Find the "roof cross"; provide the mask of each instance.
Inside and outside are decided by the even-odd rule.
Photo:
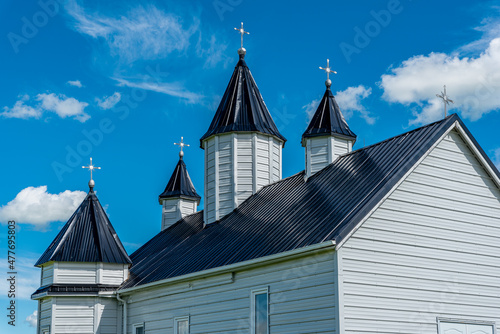
[[[450,99],[446,92],[446,85],[444,85],[444,92],[441,92],[441,94],[436,94],[437,97],[441,99],[442,99],[444,105],[444,109],[445,119],[447,116],[447,105],[450,103],[454,103],[454,101]]]
[[[233,28],[241,34],[241,49],[243,49],[243,38],[244,34],[249,34],[249,32],[245,31],[243,27],[243,22],[241,22],[241,28]]]
[[[318,68],[325,71],[327,75],[327,80],[325,81],[325,85],[328,87],[332,86],[331,85],[331,80],[329,78],[329,74],[332,73],[337,74],[337,72],[332,70],[331,69],[329,65],[329,59],[327,59],[327,64],[326,68],[320,67]]]
[[[180,148],[180,150],[179,155],[182,160],[183,154],[184,156],[183,147],[187,146],[188,148],[190,145],[183,142],[183,137],[181,137],[181,139],[179,143],[174,143],[174,145],[178,145]]]
[[[93,179],[93,170],[96,169],[101,169],[101,167],[97,167],[92,164],[92,157],[90,157],[90,162],[89,166],[82,166],[82,168],[86,168],[90,170],[90,176],[89,187],[92,192],[95,183]]]

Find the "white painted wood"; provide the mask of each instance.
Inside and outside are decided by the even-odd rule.
[[[381,205],[342,246],[345,333],[372,333],[374,328],[383,333],[436,333],[438,317],[465,319],[480,321],[496,321],[497,331],[500,327],[500,267],[497,248],[500,241],[500,191],[459,133],[452,131],[444,138]]]
[[[53,283],[54,278],[53,273],[54,275],[54,265],[52,264],[48,264],[50,265],[46,265],[42,266],[41,281],[41,286],[49,285],[49,284]]]
[[[44,298],[39,301],[39,306],[38,325],[40,329],[40,330],[48,327],[50,328],[52,321],[52,303],[53,299],[51,298]]]
[[[96,302],[96,297],[57,297],[54,313],[55,313],[52,329],[54,334],[62,334],[73,333],[90,334],[94,334],[94,310]]]
[[[317,137],[308,138],[305,142],[306,146],[305,148],[306,156],[306,164],[305,168],[307,177],[312,175],[321,170],[334,161],[341,155],[348,153],[352,150],[353,141],[333,136],[319,136]]]
[[[98,263],[66,262],[57,262],[58,266],[57,274],[54,279],[59,283],[68,284],[93,284],[97,283],[97,277]]]
[[[117,302],[115,298],[99,298],[100,306],[99,320],[98,329],[99,334],[118,334],[117,327],[117,314],[119,309]]]
[[[215,136],[204,142],[206,175],[205,182],[205,223],[211,223],[221,218],[231,212],[251,195],[263,187],[281,178],[281,142],[273,137],[257,133],[229,133]]]
[[[250,329],[250,291],[256,287],[269,286],[269,313],[270,333],[293,333],[304,332],[304,328],[310,333],[335,333],[335,319],[336,309],[334,264],[333,251],[329,251],[288,261],[223,275],[208,277],[204,279],[135,291],[129,304],[128,320],[129,324],[145,322],[148,333],[173,333],[173,318],[190,315],[190,333],[248,333]]]
[[[162,224],[161,229],[162,231],[172,225],[178,221],[183,217],[195,213],[197,210],[198,201],[194,199],[180,198],[168,198],[162,200]]]

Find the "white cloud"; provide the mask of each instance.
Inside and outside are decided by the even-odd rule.
[[[198,28],[199,20],[194,16],[190,26],[185,27],[180,17],[172,13],[167,13],[152,5],[145,7],[139,6],[132,9],[127,13],[116,18],[96,13],[89,13],[75,1],[70,1],[66,7],[69,14],[73,19],[73,26],[78,32],[106,42],[112,55],[116,55],[128,62],[140,59],[160,59],[173,52],[181,52],[186,50],[190,44],[189,39]]]
[[[57,95],[53,93],[47,94],[45,93],[37,95],[35,101],[31,100],[28,95],[22,95],[12,108],[4,107],[4,112],[0,114],[2,116],[8,118],[17,118],[24,119],[33,118],[40,119],[45,111],[55,112],[61,118],[71,117],[83,123],[91,117],[83,111],[88,105],[88,103],[79,101],[74,98],[61,95]],[[32,106],[28,105],[30,102]]]
[[[99,107],[105,110],[113,108],[121,99],[121,95],[119,92],[115,92],[113,95],[102,98],[104,99],[96,98],[97,103]]]
[[[58,194],[51,194],[47,192],[47,186],[41,186],[39,187],[28,187],[20,191],[13,200],[0,208],[0,222],[4,223],[10,220],[15,220],[20,223],[24,223],[42,227],[51,222],[58,221],[66,221],[78,207],[81,203],[86,195],[84,191],[71,191],[67,190]]]
[[[316,111],[321,99],[317,99],[313,100],[301,108],[306,110],[305,111],[308,117],[308,121],[307,122],[309,123],[314,115],[315,111]]]
[[[226,50],[228,44],[220,42],[217,38],[215,34],[211,35],[209,40],[203,40],[200,32],[199,40],[196,46],[197,56],[205,59],[203,67],[206,68],[214,68],[218,63],[222,62],[225,68],[229,64],[232,58],[228,57]]]
[[[39,119],[42,115],[42,110],[33,107],[25,104],[25,102],[29,101],[29,95],[22,95],[12,108],[4,107],[4,112],[0,113],[3,117],[10,118],[18,118],[23,119],[34,118]]]
[[[358,112],[363,119],[369,124],[371,125],[375,123],[375,118],[370,115],[370,114],[361,103],[362,100],[366,98],[371,94],[372,90],[369,86],[369,89],[362,85],[355,87],[349,87],[342,91],[338,91],[335,95],[338,104],[340,108],[344,115],[344,117],[348,119],[352,117],[353,112]]]
[[[485,114],[500,108],[500,38],[494,38],[478,57],[463,57],[458,54],[432,53],[426,56],[422,55],[415,56],[405,61],[398,67],[391,69],[391,73],[382,75],[380,86],[384,91],[383,98],[388,101],[408,105],[415,103],[421,107],[413,111],[415,119],[410,120],[410,124],[425,124],[443,117],[443,106],[435,95],[441,91],[445,83],[447,87],[447,92],[455,103],[449,107],[459,110],[463,116],[473,121],[479,119]]]
[[[41,102],[41,107],[46,110],[54,112],[61,118],[72,117],[80,122],[84,122],[90,118],[90,115],[84,112],[85,107],[87,107],[88,103],[79,101],[74,98],[70,97],[69,98],[63,95],[57,95],[53,93],[47,94],[43,93],[37,95],[37,100]]]
[[[362,85],[355,87],[349,87],[345,90],[336,92],[335,98],[344,117],[348,119],[352,117],[354,112],[358,112],[360,115],[367,123],[371,125],[375,123],[375,120],[360,102],[371,94],[372,90],[371,88],[367,88]],[[321,99],[317,99],[312,101],[308,104],[302,107],[308,116],[308,123],[311,120],[320,103]]]
[[[28,316],[25,320],[27,322],[30,327],[32,327],[36,328],[37,326],[37,315],[38,313],[36,309],[33,313]]]
[[[77,88],[81,88],[83,87],[82,83],[78,80],[72,81],[71,80],[66,83],[72,86],[79,87]]]
[[[186,91],[181,84],[177,83],[155,82],[146,81],[134,82],[127,80],[119,78],[112,78],[117,81],[119,86],[123,86],[140,89],[152,91],[169,95],[186,99],[187,100],[192,103],[198,102],[204,96],[188,91]]]

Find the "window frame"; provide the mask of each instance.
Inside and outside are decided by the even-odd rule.
[[[178,316],[180,317],[176,317],[173,319],[174,323],[174,334],[178,334],[178,323],[183,321],[187,321],[188,327],[188,333],[190,333],[190,316]]]
[[[145,322],[141,322],[143,323],[138,323],[132,324],[132,330],[133,328],[132,334],[136,334],[136,329],[139,328],[143,328],[143,333],[145,333]]]
[[[269,309],[270,309],[269,294],[269,287],[267,286],[265,287],[252,289],[250,293],[250,329],[251,329],[250,333],[252,334],[256,334],[256,326],[255,328],[256,316],[255,310],[256,302],[256,296],[265,293],[267,296],[267,325],[266,334],[269,334],[269,323],[270,325],[269,318],[270,314]]]
[[[437,332],[438,334],[442,334],[441,327],[441,323],[456,323],[468,325],[478,325],[491,326],[493,329],[493,334],[497,334],[496,326],[496,322],[494,321],[473,320],[469,319],[447,318],[441,317],[437,317]]]

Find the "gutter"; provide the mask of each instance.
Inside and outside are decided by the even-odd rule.
[[[127,333],[127,301],[121,298],[120,297],[118,291],[116,294],[116,299],[123,304],[123,320],[122,329],[122,333],[125,334]]]
[[[118,293],[127,294],[140,289],[154,288],[153,287],[186,281],[228,272],[232,272],[242,268],[247,269],[263,265],[304,256],[316,252],[330,249],[335,251],[336,243],[334,240],[329,240],[321,243],[271,255],[223,266],[200,271],[179,276],[156,281],[133,287],[127,288],[117,291],[117,299],[118,297]]]

